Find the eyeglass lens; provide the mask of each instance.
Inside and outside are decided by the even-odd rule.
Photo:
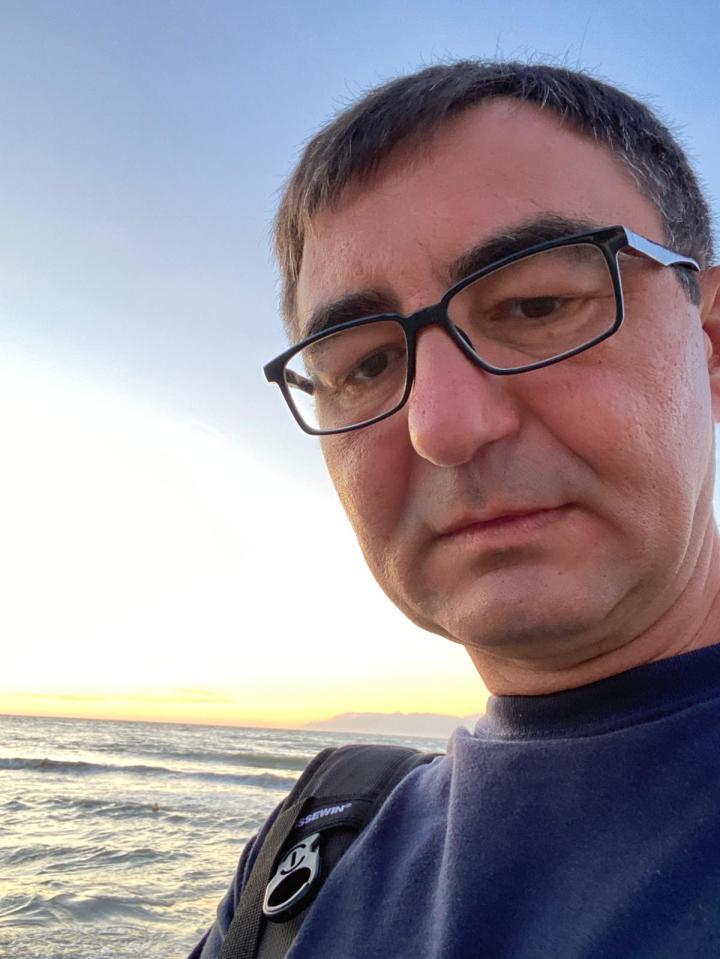
[[[513,370],[561,355],[587,343],[611,329],[617,319],[617,305],[611,273],[601,250],[590,244],[573,244],[528,256],[492,272],[461,289],[448,303],[448,317],[477,356],[498,370]],[[407,340],[400,322],[383,319],[326,336],[294,355],[286,367],[285,376],[295,409],[312,429],[334,430],[356,425],[394,410],[401,403],[407,380]]]

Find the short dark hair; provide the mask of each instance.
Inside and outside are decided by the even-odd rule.
[[[620,90],[585,73],[544,64],[467,60],[432,66],[378,86],[342,112],[309,141],[285,189],[275,223],[275,249],[281,271],[283,312],[289,329],[294,326],[296,290],[307,229],[316,212],[331,206],[351,182],[370,180],[398,145],[427,138],[447,119],[492,98],[509,97],[555,112],[568,126],[608,147],[622,162],[642,193],[656,206],[666,231],[665,243],[707,268],[713,261],[711,213],[696,176],[681,145],[649,107]],[[695,276],[679,270],[695,303],[699,298]]]

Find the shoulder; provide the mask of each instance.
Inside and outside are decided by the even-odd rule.
[[[236,913],[247,912],[247,902],[238,907],[260,853],[267,844],[265,855],[276,861],[285,844],[285,838],[297,838],[314,831],[339,830],[348,825],[353,833],[360,831],[380,812],[386,810],[391,795],[423,771],[436,764],[441,757],[436,754],[425,754],[407,747],[363,744],[325,749],[310,762],[285,800],[274,810],[261,829],[246,845],[230,886],[218,907],[215,922],[191,953],[188,959],[217,959]],[[293,816],[289,831],[285,829],[283,821],[289,814]],[[330,858],[336,861],[348,845],[345,840],[338,855]],[[338,797],[342,798],[340,805],[333,805]],[[279,841],[278,832],[284,835]]]

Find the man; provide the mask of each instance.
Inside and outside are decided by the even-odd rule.
[[[319,434],[326,463],[373,573],[390,598],[417,624],[464,645],[493,696],[474,734],[456,731],[446,756],[416,770],[402,781],[320,891],[295,940],[292,957],[513,957],[706,957],[720,955],[720,738],[720,560],[713,512],[714,426],[720,410],[720,270],[713,269],[708,207],[680,147],[642,104],[581,74],[540,65],[462,63],[431,68],[381,87],[340,116],[311,142],[289,184],[276,226],[287,323],[295,346],[268,367],[302,426]],[[246,853],[213,929],[193,955],[216,956],[259,843]]]

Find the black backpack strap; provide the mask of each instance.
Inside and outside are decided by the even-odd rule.
[[[286,799],[261,848],[235,910],[219,959],[282,959],[291,946],[307,909],[325,880],[357,835],[372,819],[396,784],[415,767],[430,761],[436,756],[405,747],[372,745],[353,745],[321,751],[307,767]]]
[[[307,766],[284,801],[256,859],[246,885],[243,889],[218,959],[238,959],[242,956],[253,956],[257,945],[263,920],[262,905],[266,886],[277,855],[294,827],[298,810],[303,804],[302,794],[316,771],[335,750],[328,748],[319,753]]]

